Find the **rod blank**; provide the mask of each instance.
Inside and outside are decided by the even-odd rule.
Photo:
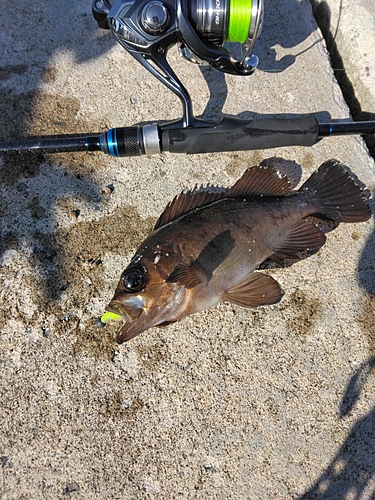
[[[375,122],[367,121],[369,122],[341,122],[327,123],[319,124],[319,137],[321,138],[334,135],[358,135],[375,134]]]
[[[100,138],[100,134],[91,134],[83,136],[71,135],[49,137],[41,137],[37,138],[11,141],[0,143],[0,152],[12,155],[19,154],[25,154],[32,153],[36,154],[49,153],[60,153],[84,151],[97,151],[101,150]]]

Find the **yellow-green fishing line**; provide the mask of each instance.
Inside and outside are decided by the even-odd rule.
[[[229,19],[228,28],[227,41],[245,43],[249,35],[249,31],[250,27],[252,10],[252,0],[230,0],[229,5]]]

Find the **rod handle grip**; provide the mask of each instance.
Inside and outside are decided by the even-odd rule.
[[[167,129],[162,132],[162,150],[174,153],[184,153],[191,154],[236,151],[257,150],[289,146],[312,146],[318,141],[319,125],[315,117],[308,116],[295,118],[273,118],[246,120],[229,117],[224,117],[217,125],[210,127],[192,127],[173,129]]]

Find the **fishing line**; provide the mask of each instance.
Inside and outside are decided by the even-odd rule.
[[[248,38],[251,23],[252,11],[252,0],[231,0],[229,3],[229,16],[227,41],[232,42],[239,42],[245,44]]]

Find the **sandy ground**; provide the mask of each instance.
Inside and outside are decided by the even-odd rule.
[[[334,157],[346,164],[373,193],[375,185],[375,167],[361,137],[327,138],[312,147],[189,156],[165,154],[149,157],[113,159],[100,153],[61,154],[42,157],[3,157],[0,161],[1,192],[0,481],[1,499],[60,499],[215,498],[219,499],[352,498],[370,499],[375,497],[375,327],[374,221],[353,225],[341,225],[327,235],[327,244],[314,256],[291,267],[269,270],[286,292],[281,304],[250,311],[226,303],[162,329],[152,329],[123,346],[115,344],[116,324],[97,330],[96,320],[102,313],[129,258],[151,229],[167,202],[183,189],[210,182],[229,187],[247,167],[274,156],[282,157],[292,173],[299,172],[303,181],[324,161]],[[96,29],[89,0],[72,2],[21,0],[12,4],[1,2],[0,39],[0,140],[34,135],[102,131],[112,127],[180,117],[180,101],[142,68],[106,32]],[[243,117],[313,113],[321,120],[350,118],[308,1],[282,0],[267,3],[263,32],[254,50],[260,58],[259,70],[251,77],[231,77],[187,63],[172,48],[169,61],[192,95],[195,113],[214,120],[223,112]]]

